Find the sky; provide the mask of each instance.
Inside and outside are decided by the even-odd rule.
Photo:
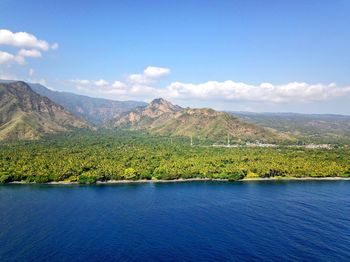
[[[152,1],[62,0],[58,1],[32,0],[0,0],[0,79],[13,79],[41,83],[52,89],[117,100],[136,100],[149,101],[160,96],[182,106],[201,107],[210,107],[221,110],[269,112],[327,113],[350,114],[350,1],[346,0],[204,0]]]

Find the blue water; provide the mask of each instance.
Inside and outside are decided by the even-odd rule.
[[[222,182],[198,182],[155,184],[134,184],[91,186],[14,185],[0,186],[0,261],[7,261],[209,261],[350,261],[350,181],[308,181],[306,182],[238,182],[234,183]]]

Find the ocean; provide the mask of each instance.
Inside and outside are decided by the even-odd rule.
[[[107,185],[0,185],[0,261],[206,261],[350,261],[350,181],[261,181],[257,182],[201,182],[147,183]]]

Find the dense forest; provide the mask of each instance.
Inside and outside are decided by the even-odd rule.
[[[83,183],[94,183],[98,181],[119,180],[167,180],[197,178],[224,179],[235,180],[258,177],[264,178],[275,177],[331,177],[335,176],[346,177],[350,176],[350,151],[344,148],[334,149],[313,149],[280,147],[276,148],[256,148],[240,147],[236,148],[214,147],[198,144],[194,140],[194,146],[190,146],[189,138],[172,138],[146,135],[136,132],[107,131],[98,133],[86,131],[72,133],[50,136],[42,140],[32,141],[4,142],[0,144],[0,183],[6,183],[18,181],[44,183],[55,181],[61,181]]]

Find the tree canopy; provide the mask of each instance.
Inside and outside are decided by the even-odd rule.
[[[98,181],[117,180],[155,180],[159,179],[166,180],[197,178],[222,179],[237,180],[247,177],[259,177],[263,178],[276,177],[319,177],[350,176],[349,150],[343,149],[314,149],[279,147],[275,148],[250,148],[246,147],[230,148],[224,148],[201,145],[190,146],[188,138],[170,138],[142,134],[137,132],[115,132],[95,133],[86,131],[61,135],[52,136],[42,140],[34,141],[10,142],[0,144],[0,183],[8,183],[14,181],[19,181],[43,183],[55,181],[64,181],[90,184]]]

